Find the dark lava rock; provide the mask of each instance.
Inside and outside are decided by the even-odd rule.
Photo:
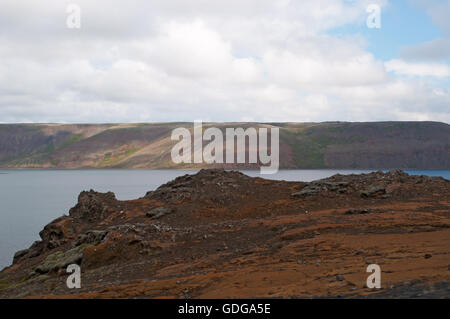
[[[199,202],[209,201],[217,205],[225,206],[240,199],[242,194],[239,189],[246,191],[251,189],[254,184],[255,180],[240,172],[234,171],[226,171],[223,169],[203,169],[194,175],[186,175],[178,177],[176,179],[161,186],[154,191],[148,192],[144,197],[150,199],[154,199],[159,201],[163,201],[167,203],[177,203],[180,201],[189,200]]]
[[[73,219],[70,217],[62,216],[47,224],[44,228],[39,234],[42,240],[42,244],[44,245],[44,249],[48,249],[50,250],[66,244],[69,239],[75,236],[76,230],[73,224]]]
[[[368,209],[350,209],[346,211],[345,210],[344,214],[349,215],[367,214],[371,211]]]
[[[84,249],[90,245],[83,245],[78,247],[77,247],[64,252],[59,251],[48,256],[41,264],[36,267],[35,272],[42,274],[47,273],[51,271],[56,271],[60,269],[64,268],[71,264],[81,264]]]
[[[314,186],[307,186],[299,192],[297,192],[290,195],[293,197],[301,197],[312,196],[318,194],[321,190],[321,188]]]
[[[170,214],[174,212],[174,210],[173,208],[165,207],[158,207],[153,209],[152,209],[148,212],[146,214],[147,217],[155,218],[156,219],[168,214]]]
[[[362,249],[357,250],[354,254],[355,255],[362,255],[366,253],[366,251]]]
[[[81,192],[78,198],[78,202],[75,207],[71,208],[69,213],[70,217],[92,223],[93,222],[104,220],[109,214],[109,208],[117,205],[117,200],[114,193],[110,192],[105,193],[101,193],[90,190],[89,192],[85,191]]]
[[[361,197],[365,198],[370,197],[374,197],[380,195],[382,195],[386,193],[386,189],[385,185],[377,184],[373,184],[375,185],[371,185],[360,193]]]
[[[109,216],[109,207],[117,208],[119,201],[116,200],[114,193],[110,192],[106,193],[99,193],[92,190],[88,192],[84,191],[79,194],[77,205],[70,209],[69,216],[63,216],[58,218],[47,224],[39,234],[42,240],[34,242],[28,250],[17,252],[14,258],[14,264],[26,258],[32,258],[57,248],[62,247],[76,238],[78,240],[72,243],[72,247],[82,245],[87,243],[92,244],[97,243],[104,234],[100,232],[91,231],[83,235],[79,235],[80,228],[96,222],[101,222]]]
[[[29,249],[26,249],[18,251],[14,254],[13,260],[13,264],[15,264],[16,263],[26,255],[29,253]]]
[[[97,245],[102,242],[106,235],[107,235],[108,231],[98,230],[90,230],[92,231],[87,231],[86,233],[79,235],[77,239],[74,244],[74,246],[78,246],[84,244],[88,244]]]
[[[349,185],[349,182],[339,181],[319,180],[308,183],[300,192],[298,192],[291,194],[292,197],[301,197],[312,196],[320,193],[329,191],[330,192],[347,193],[347,188]]]

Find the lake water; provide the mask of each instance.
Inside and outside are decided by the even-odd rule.
[[[102,192],[113,191],[118,199],[122,200],[135,199],[144,195],[147,191],[152,190],[178,176],[195,173],[195,171],[169,170],[0,170],[0,269],[11,264],[13,255],[16,251],[27,248],[35,241],[39,239],[38,233],[43,227],[54,219],[68,213],[69,209],[75,205],[79,192],[92,189]],[[338,173],[346,174],[371,172],[368,170],[283,170],[274,175],[264,175],[265,178],[294,181],[310,181],[331,176]],[[429,171],[405,171],[411,174],[435,176],[442,176],[450,180],[450,170],[431,170]],[[251,176],[260,176],[258,171],[242,171]]]

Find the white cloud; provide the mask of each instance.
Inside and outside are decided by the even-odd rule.
[[[376,61],[372,55],[364,51],[359,47],[345,41],[325,36],[318,36],[313,39],[304,39],[301,43],[297,44],[290,49],[280,48],[269,50],[263,57],[264,66],[273,79],[273,80],[286,86],[302,87],[304,88],[317,87],[322,88],[329,85],[340,86],[349,86],[371,84],[385,81],[387,77],[382,63]],[[330,46],[334,50],[327,50]]]
[[[441,78],[450,77],[450,68],[447,64],[429,63],[417,63],[409,62],[397,59],[386,62],[385,64],[387,71],[402,75],[422,76],[429,76]]]
[[[119,122],[204,120],[227,121],[253,120],[258,121],[388,120],[409,120],[421,118],[449,121],[448,111],[449,91],[428,85],[425,79],[396,77],[386,71],[410,75],[444,77],[442,66],[414,65],[401,61],[389,61],[386,65],[367,51],[360,37],[343,38],[327,35],[325,31],[338,26],[365,23],[367,1],[320,0],[316,1],[231,0],[225,1],[196,0],[118,1],[76,1],[82,9],[82,29],[70,30],[65,27],[65,6],[70,2],[6,0],[0,4],[0,122]]]

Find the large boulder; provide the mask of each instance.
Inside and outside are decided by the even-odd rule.
[[[104,230],[90,230],[78,236],[77,240],[73,243],[74,246],[78,246],[84,244],[88,244],[97,245],[102,242],[105,237],[108,233],[108,231]]]
[[[169,207],[159,207],[151,209],[148,213],[147,211],[146,216],[152,218],[156,219],[166,215],[174,212],[174,209]]]
[[[254,187],[255,183],[255,179],[236,171],[227,171],[223,169],[202,169],[197,174],[181,176],[172,181],[162,185],[154,191],[149,192],[144,196],[149,199],[170,203],[178,203],[182,201],[194,201],[198,203],[206,201],[211,202],[219,206],[227,206],[231,203],[239,200],[241,195]]]
[[[43,263],[42,263],[36,267],[35,272],[42,274],[47,273],[51,271],[56,271],[60,269],[64,268],[71,264],[76,264],[80,265],[83,258],[83,252],[86,248],[90,246],[89,244],[85,244],[64,252],[60,251],[50,255],[45,259]]]
[[[304,187],[301,191],[291,194],[292,197],[304,197],[316,195],[322,192],[328,192],[326,191],[332,192],[343,193],[347,192],[347,187],[348,189],[350,183],[341,181],[334,181],[320,180],[311,182],[304,186]]]
[[[365,198],[370,197],[374,197],[380,195],[386,194],[386,186],[383,184],[372,184],[364,190],[360,192],[361,197]]]
[[[13,260],[13,264],[15,264],[19,261],[26,255],[29,253],[29,249],[26,249],[18,251],[14,254]]]
[[[71,208],[69,214],[72,218],[91,223],[101,221],[108,217],[110,212],[110,208],[115,206],[117,204],[117,200],[114,193],[110,192],[105,193],[101,193],[91,190],[81,192],[78,198],[78,202],[75,207]]]
[[[76,233],[76,230],[71,217],[64,216],[56,219],[44,227],[44,228],[39,234],[42,239],[43,244],[45,249],[53,249],[63,245],[67,243],[71,239],[73,239]]]

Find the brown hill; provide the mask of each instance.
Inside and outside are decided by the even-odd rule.
[[[331,122],[324,123],[205,123],[204,128],[211,126],[218,127],[223,130],[227,127],[278,127],[280,131],[280,168],[357,168],[450,169],[450,128],[448,124],[432,122],[390,122],[356,123]],[[0,168],[146,168],[150,169],[165,168],[202,168],[208,165],[176,165],[171,161],[170,152],[176,142],[170,139],[171,131],[178,127],[192,128],[192,123],[158,123],[154,124],[102,124],[80,125],[40,124],[0,124]],[[248,165],[216,166],[216,167],[239,168],[256,168]]]

